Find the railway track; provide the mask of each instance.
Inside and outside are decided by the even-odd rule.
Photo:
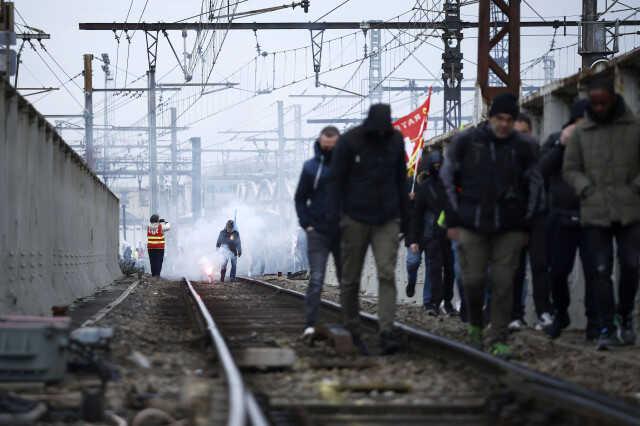
[[[403,341],[405,350],[393,356],[379,357],[373,349],[377,346],[375,316],[363,313],[365,340],[374,353],[369,357],[340,355],[324,341],[310,347],[299,339],[303,325],[303,294],[258,280],[243,278],[239,282],[222,284],[192,283],[185,279],[185,287],[195,319],[208,334],[214,346],[228,386],[227,398],[217,403],[228,408],[217,420],[220,424],[332,425],[361,424],[373,425],[444,424],[474,425],[503,424],[541,425],[554,424],[583,425],[618,424],[640,424],[640,412],[638,408],[569,383],[496,358],[460,343],[399,323],[395,326]],[[329,325],[340,323],[339,304],[323,300],[319,322]],[[266,359],[273,358],[277,367],[246,363],[247,353],[263,354]],[[296,357],[280,365],[279,360]],[[238,361],[246,367],[240,371]]]

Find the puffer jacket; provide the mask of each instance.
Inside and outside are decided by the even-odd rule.
[[[577,126],[566,147],[563,165],[563,177],[575,190],[580,197],[581,224],[588,226],[610,226],[614,223],[629,225],[640,221],[640,122],[625,104],[621,97],[618,97],[614,118],[606,123],[598,123],[592,119],[588,110],[585,120]]]
[[[535,153],[530,142],[520,134],[515,132],[505,139],[499,139],[493,133],[487,121],[475,127],[464,131],[456,135],[446,151],[444,164],[440,172],[440,176],[455,214],[447,215],[447,226],[452,227],[462,227],[484,233],[489,233],[513,230],[524,230],[528,227],[533,216],[539,213],[543,204],[544,183],[536,164]]]
[[[372,105],[368,116],[364,123],[348,131],[341,136],[334,150],[332,160],[329,211],[329,218],[332,228],[336,229],[340,218],[343,214],[356,221],[372,225],[381,225],[393,220],[400,220],[402,233],[407,231],[407,218],[406,173],[404,145],[402,134],[392,127],[389,107],[381,104]]]
[[[297,188],[294,197],[296,210],[300,225],[304,230],[311,226],[317,232],[324,234],[329,234],[329,228],[327,216],[329,191],[328,186],[329,182],[331,157],[332,151],[325,152],[321,148],[317,140],[314,146],[315,153],[314,157],[304,163]]]

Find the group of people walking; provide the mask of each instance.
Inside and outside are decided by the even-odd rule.
[[[468,342],[497,356],[509,357],[508,331],[525,327],[524,302],[527,262],[530,266],[537,327],[556,339],[569,324],[569,277],[579,251],[584,270],[585,286],[586,338],[597,341],[598,349],[635,343],[632,317],[638,284],[638,260],[640,245],[640,123],[607,78],[595,78],[589,83],[587,99],[579,100],[572,106],[570,121],[541,146],[533,137],[531,119],[520,112],[517,98],[510,94],[497,95],[491,104],[486,121],[455,135],[447,147],[425,149],[416,177],[408,177],[402,135],[393,128],[390,107],[384,104],[373,105],[363,123],[341,135],[336,127],[324,128],[315,144],[315,157],[305,163],[294,199],[301,227],[307,232],[311,282],[307,289],[305,338],[314,336],[320,298],[329,254],[333,255],[339,282],[344,324],[361,352],[367,353],[359,325],[359,301],[360,279],[367,250],[371,247],[378,276],[379,341],[382,354],[394,353],[400,347],[392,332],[396,305],[396,263],[401,238],[407,248],[407,296],[413,298],[423,252],[425,257],[424,307],[426,315],[459,314],[452,303],[455,283],[461,299],[460,318],[468,324]],[[619,263],[618,298],[615,302],[612,276],[614,259]]]

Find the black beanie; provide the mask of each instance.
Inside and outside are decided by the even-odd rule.
[[[586,110],[589,105],[589,101],[586,99],[580,99],[573,103],[570,114],[570,119],[567,125],[573,124],[577,120],[585,115]]]
[[[489,118],[498,114],[505,113],[511,115],[515,120],[519,113],[518,99],[514,95],[510,93],[502,93],[494,98],[489,111]]]

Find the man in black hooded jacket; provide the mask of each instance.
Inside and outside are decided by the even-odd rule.
[[[329,218],[335,233],[340,229],[342,263],[341,300],[345,325],[354,338],[354,343],[364,351],[360,336],[359,313],[359,293],[361,273],[368,247],[371,246],[376,264],[379,283],[378,311],[380,331],[380,345],[384,355],[398,350],[398,345],[391,333],[395,314],[396,293],[395,276],[398,248],[398,236],[406,229],[407,199],[405,195],[406,172],[403,136],[392,126],[390,106],[385,104],[372,105],[363,124],[350,130],[341,137],[333,153],[332,166],[332,183],[330,189]]]
[[[554,316],[553,323],[543,329],[550,337],[557,338],[570,323],[568,311],[570,303],[570,295],[568,278],[574,266],[577,251],[581,241],[580,212],[580,199],[573,188],[562,178],[562,165],[567,142],[576,126],[583,121],[589,100],[582,99],[575,102],[571,109],[570,121],[564,126],[562,131],[551,134],[542,148],[539,166],[548,188],[548,203],[549,211],[547,221],[549,275],[554,307]],[[586,340],[595,340],[599,335],[599,328],[593,299],[592,280],[585,273],[585,313],[587,317]]]
[[[329,253],[333,255],[336,268],[336,276],[340,279],[340,262],[339,241],[336,235],[331,234],[327,218],[328,204],[330,167],[333,150],[340,134],[337,128],[333,126],[327,126],[322,130],[318,139],[314,145],[315,154],[313,158],[305,162],[301,174],[295,195],[295,205],[300,225],[306,232],[307,240],[308,257],[310,268],[310,278],[305,300],[305,328],[303,334],[304,339],[313,340],[321,296]]]
[[[451,302],[453,297],[454,273],[454,262],[451,244],[446,235],[446,213],[450,208],[445,190],[439,178],[439,170],[444,158],[439,150],[435,150],[427,155],[424,170],[418,176],[419,185],[416,189],[416,198],[414,207],[410,213],[410,226],[407,238],[412,252],[417,253],[422,249],[427,253],[425,262],[428,271],[431,288],[431,298],[425,301],[425,309],[428,315],[437,316],[440,311],[440,305],[444,300],[445,312],[454,312]]]

